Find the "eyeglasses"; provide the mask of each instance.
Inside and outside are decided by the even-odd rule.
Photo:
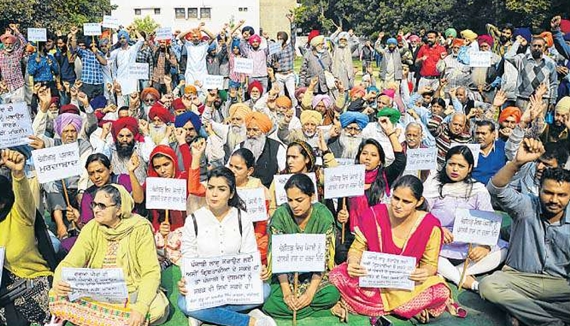
[[[343,128],[347,131],[360,132],[362,132],[360,131],[362,130],[357,127],[347,127]]]
[[[148,98],[143,101],[146,103],[151,103],[151,104],[156,102],[156,99],[152,98]]]
[[[110,207],[115,206],[116,206],[116,204],[108,205],[101,203],[92,202],[90,205],[91,209],[94,210],[96,208],[100,210],[105,210]]]

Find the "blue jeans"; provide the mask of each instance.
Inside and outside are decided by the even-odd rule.
[[[185,315],[210,324],[226,326],[248,326],[250,318],[247,314],[239,313],[242,312],[251,310],[262,305],[229,305],[193,311],[188,311],[186,308],[186,301],[184,296],[179,295],[178,302],[178,306]],[[263,288],[264,302],[267,298],[271,291],[270,285],[267,283],[263,283]]]

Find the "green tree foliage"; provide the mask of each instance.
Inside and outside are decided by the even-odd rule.
[[[136,18],[133,23],[133,25],[138,31],[142,31],[146,33],[147,35],[151,33],[161,26],[149,16],[148,15],[143,18]]]

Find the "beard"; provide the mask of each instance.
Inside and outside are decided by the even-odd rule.
[[[541,57],[543,52],[539,50],[531,50],[531,54],[534,59],[539,59]]]
[[[230,149],[231,150],[232,150],[239,144],[245,140],[246,140],[246,130],[245,125],[240,125],[242,126],[231,126],[228,136],[228,138],[227,143]]]
[[[162,125],[157,127],[151,126],[149,129],[149,133],[151,138],[156,145],[160,144],[161,141],[165,138],[167,126],[166,125]]]
[[[362,141],[362,135],[351,136],[343,130],[339,138],[339,142],[342,148],[342,158],[347,158],[352,159],[356,158],[358,151],[360,145]]]
[[[261,155],[265,146],[266,140],[266,135],[262,135],[254,138],[249,138],[245,140],[243,147],[250,150],[254,156],[256,160],[257,161]]]
[[[135,141],[134,140],[126,144],[117,143],[116,146],[117,153],[120,158],[125,159],[129,158],[133,155],[135,145]]]
[[[507,43],[510,39],[504,36],[500,36],[500,42],[503,44]]]

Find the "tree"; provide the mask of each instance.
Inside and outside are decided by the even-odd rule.
[[[158,28],[160,28],[160,25],[149,16],[148,15],[143,18],[137,18],[134,20],[133,25],[138,31],[142,31],[146,33],[148,35],[153,32]]]

